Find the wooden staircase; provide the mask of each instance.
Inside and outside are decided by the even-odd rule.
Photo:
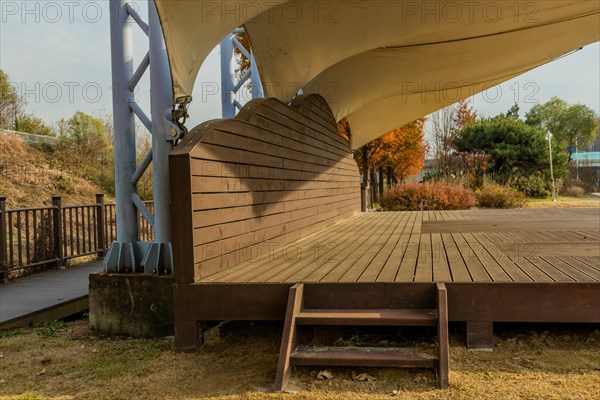
[[[292,366],[376,367],[421,368],[437,369],[440,389],[448,388],[448,322],[446,286],[442,283],[436,283],[437,309],[303,309],[304,284],[300,283],[290,288],[275,384],[275,390],[280,391],[284,390],[289,380]],[[304,347],[298,345],[298,329],[299,325],[362,326],[438,326],[438,357],[420,353],[415,349],[406,348],[366,347]]]

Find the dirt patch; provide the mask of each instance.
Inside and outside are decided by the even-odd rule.
[[[174,354],[172,338],[145,340],[120,337],[100,337],[89,331],[86,319],[66,324],[55,323],[32,329],[0,332],[0,399],[92,399],[96,400],[131,399],[298,399],[331,400],[369,399],[595,399],[600,393],[600,333],[597,326],[559,327],[531,327],[520,330],[510,329],[495,336],[495,352],[470,352],[465,349],[461,326],[451,329],[450,366],[450,390],[436,390],[436,377],[432,371],[383,369],[331,369],[333,380],[316,380],[317,371],[306,368],[295,369],[291,384],[301,390],[295,394],[270,393],[274,378],[281,330],[277,324],[259,324],[237,328],[221,336],[216,329],[210,332],[206,345],[196,354]],[[364,371],[377,380],[356,381],[351,378]]]

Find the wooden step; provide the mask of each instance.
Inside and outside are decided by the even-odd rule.
[[[438,322],[438,315],[436,310],[432,309],[324,309],[307,309],[301,311],[296,317],[296,324],[301,325],[335,325],[358,326],[436,326]]]
[[[292,366],[368,367],[381,368],[391,367],[400,368],[437,368],[440,389],[448,388],[448,362],[449,356],[448,345],[448,311],[447,290],[443,283],[435,284],[437,309],[304,309],[304,284],[298,283],[290,288],[282,338],[275,387],[275,391],[282,391],[288,383]],[[426,349],[406,348],[362,347],[298,347],[298,325],[332,325],[371,326],[438,326],[438,342],[437,351],[430,352]]]
[[[427,368],[436,368],[438,361],[437,357],[414,349],[402,348],[364,347],[299,347],[290,355],[290,364],[297,366],[320,366],[343,367],[362,367]]]

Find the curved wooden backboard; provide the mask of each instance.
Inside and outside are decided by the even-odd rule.
[[[175,274],[176,283],[196,282],[209,275],[237,264],[263,255],[351,216],[360,211],[360,184],[359,171],[350,151],[349,143],[337,134],[337,125],[329,107],[321,96],[312,95],[296,100],[290,107],[275,99],[260,99],[248,103],[234,119],[209,121],[194,128],[170,155],[171,203]]]

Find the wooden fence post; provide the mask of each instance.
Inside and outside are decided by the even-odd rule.
[[[61,217],[62,213],[62,209],[61,196],[52,196],[52,204],[53,208],[52,212],[53,216],[53,227],[52,231],[53,237],[53,249],[54,255],[57,260],[56,265],[59,269],[64,267],[63,250],[63,238],[62,219]]]
[[[104,198],[104,194],[100,193],[96,195],[96,233],[97,243],[98,257],[104,257],[106,248],[105,237],[105,215]]]
[[[0,196],[0,279],[6,281],[8,278],[8,267],[7,238],[7,225],[6,202],[6,196]]]

